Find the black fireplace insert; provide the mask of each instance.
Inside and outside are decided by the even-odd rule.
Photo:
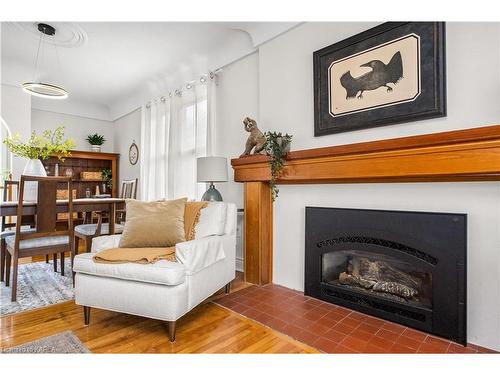
[[[461,214],[331,208],[306,207],[305,253],[305,294],[317,298],[440,336],[466,345],[466,214]]]

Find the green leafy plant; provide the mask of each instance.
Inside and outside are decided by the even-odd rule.
[[[101,175],[103,180],[109,188],[112,188],[112,173],[111,169],[106,168],[101,171]]]
[[[64,139],[64,126],[59,126],[54,131],[48,130],[44,131],[40,137],[34,130],[27,142],[22,142],[19,133],[7,138],[3,141],[11,153],[17,156],[32,159],[46,159],[53,155],[57,156],[60,159],[70,156],[70,149],[74,147],[74,142],[70,139]]]
[[[93,145],[100,146],[104,144],[106,140],[105,139],[103,136],[96,133],[95,134],[89,135],[88,135],[86,139],[89,143],[91,145]]]
[[[269,161],[271,172],[271,176],[270,185],[272,193],[272,200],[274,201],[278,196],[279,190],[276,184],[278,178],[284,165],[286,153],[289,151],[292,135],[286,134],[284,135],[280,132],[265,132],[264,135],[266,139],[265,150],[270,157]]]

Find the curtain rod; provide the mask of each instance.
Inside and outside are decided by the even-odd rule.
[[[205,84],[207,82],[207,78],[212,80],[216,78],[218,73],[219,73],[223,70],[220,68],[218,69],[210,72],[201,76],[199,80],[200,81],[194,80],[190,81],[185,84],[184,88],[176,89],[172,91],[169,92],[168,95],[170,98],[174,95],[181,96],[183,91],[188,90],[189,90],[193,87],[201,84]],[[162,102],[166,102],[166,96],[162,96],[158,99]],[[151,105],[151,101],[150,101],[146,103],[146,108],[150,109]]]

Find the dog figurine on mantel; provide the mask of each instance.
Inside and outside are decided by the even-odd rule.
[[[264,148],[266,140],[263,134],[257,126],[257,122],[253,119],[247,117],[243,120],[244,128],[245,130],[250,133],[245,145],[245,151],[239,156],[242,157],[249,156],[253,150],[253,154],[265,154]]]

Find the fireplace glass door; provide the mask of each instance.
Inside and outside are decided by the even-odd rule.
[[[403,303],[432,308],[432,274],[414,264],[383,254],[354,250],[327,252],[322,255],[322,271],[321,278],[323,283],[346,288],[351,288],[371,296],[397,301]]]

